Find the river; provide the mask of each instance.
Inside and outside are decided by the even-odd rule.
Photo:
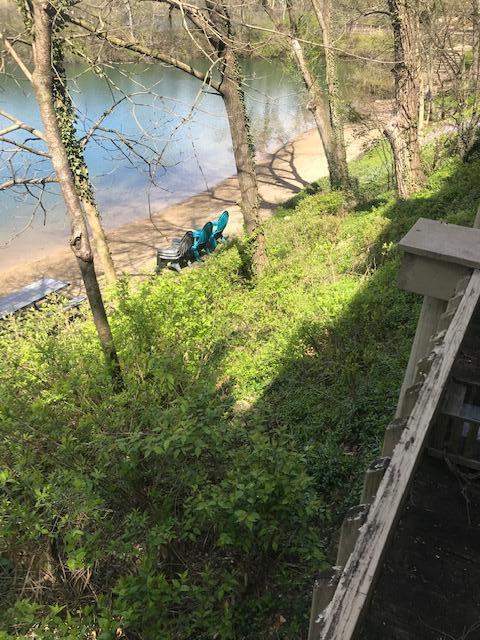
[[[148,217],[150,210],[157,211],[213,186],[234,173],[235,169],[227,120],[221,99],[212,93],[199,93],[202,84],[188,75],[166,66],[113,65],[106,71],[108,79],[77,64],[68,68],[70,91],[79,115],[77,127],[82,136],[111,104],[125,98],[102,122],[102,128],[86,147],[86,158],[103,222],[107,229],[117,227],[135,219]],[[246,82],[246,102],[258,155],[273,151],[313,125],[300,81],[277,62],[253,60],[244,63]],[[68,226],[56,185],[48,185],[43,198],[43,208],[34,206],[36,201],[21,188],[0,192],[0,269],[8,268],[23,260],[27,254],[30,261],[63,244],[68,234]],[[21,76],[3,76],[0,80],[0,108],[39,128],[41,124],[30,85]],[[12,156],[13,147],[0,146],[0,184],[9,178],[11,159],[18,175],[47,175],[50,169],[47,160],[22,154]],[[351,91],[352,66],[342,65],[343,91]],[[0,129],[10,123],[0,117]],[[144,159],[155,160],[154,165],[145,163]],[[363,86],[361,90],[368,93],[370,88]],[[118,144],[118,138],[125,140],[125,144]]]

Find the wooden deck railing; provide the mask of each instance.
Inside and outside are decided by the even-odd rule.
[[[374,461],[366,471],[362,496],[362,504],[349,511],[342,527],[336,566],[329,572],[323,574],[315,581],[309,634],[309,640],[351,640],[372,593],[388,541],[397,521],[418,462],[425,447],[436,456],[454,455],[480,467],[480,412],[475,404],[469,402],[469,394],[480,392],[476,387],[472,390],[473,379],[468,378],[468,367],[462,358],[473,357],[460,352],[480,297],[480,270],[474,270],[471,277],[462,277],[439,322],[439,331],[430,341],[431,351],[417,364],[414,384],[404,391],[397,417],[386,430],[382,458]],[[473,366],[480,366],[480,351]]]

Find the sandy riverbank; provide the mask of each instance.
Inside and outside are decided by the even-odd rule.
[[[109,232],[108,237],[113,257],[118,273],[127,273],[133,276],[141,276],[155,269],[155,248],[169,243],[169,238],[180,235],[182,231],[199,226],[225,208],[231,215],[228,231],[229,236],[239,234],[242,228],[242,218],[238,201],[240,196],[237,177],[230,177],[208,191],[192,196],[180,203],[166,208],[149,218],[135,221]],[[260,186],[262,215],[266,218],[277,205],[287,200],[313,181],[327,174],[327,167],[317,130],[313,129],[299,136],[262,160],[258,166],[258,174]],[[0,296],[44,276],[70,281],[76,290],[80,286],[78,268],[70,250],[67,246],[32,262],[26,256],[19,256],[18,264],[0,274]],[[362,153],[375,134],[366,135],[364,129],[349,127],[346,132],[348,159],[352,160]]]

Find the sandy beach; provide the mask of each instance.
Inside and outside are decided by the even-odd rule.
[[[133,221],[108,233],[109,242],[117,272],[139,277],[154,272],[156,247],[168,245],[170,239],[191,228],[199,227],[226,208],[231,215],[227,234],[233,236],[242,231],[242,218],[238,201],[240,196],[237,178],[232,176],[210,190],[190,197],[178,204],[165,208],[148,218]],[[260,188],[262,217],[266,218],[277,205],[287,200],[313,181],[327,174],[327,165],[317,130],[312,129],[283,146],[274,153],[263,158],[258,165],[258,176]],[[80,289],[79,272],[73,255],[68,246],[50,253],[39,260],[30,261],[24,256],[19,256],[18,264],[2,272],[0,279],[0,295],[6,294],[43,276],[72,282],[72,292]],[[376,134],[366,135],[363,128],[347,127],[346,135],[349,160],[356,159],[365,149]]]

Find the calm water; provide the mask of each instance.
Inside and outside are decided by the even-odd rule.
[[[117,65],[108,71],[108,81],[79,66],[72,66],[68,71],[72,96],[80,114],[78,125],[79,134],[83,134],[113,102],[128,95],[102,123],[104,130],[86,146],[86,157],[100,210],[106,227],[112,228],[149,215],[149,207],[155,211],[215,185],[235,172],[228,125],[221,99],[213,94],[199,94],[200,83],[183,73],[161,66]],[[300,82],[278,64],[262,61],[252,61],[245,64],[247,80],[247,105],[258,153],[271,152],[312,125]],[[40,207],[34,212],[34,200],[23,191],[0,192],[0,270],[24,260],[40,257],[48,250],[62,245],[68,233],[64,210],[56,186],[50,185],[43,201],[47,214]],[[30,86],[23,78],[1,78],[0,83],[0,108],[40,128],[40,121]],[[11,156],[19,177],[34,174],[40,176],[49,172],[49,162],[37,157],[29,157],[30,166],[25,166],[25,157],[7,155],[4,150],[0,159],[0,183],[9,178],[4,161]],[[134,152],[110,141],[113,129],[123,138],[136,139],[139,143]],[[143,159],[155,160],[155,166],[148,166]],[[346,68],[342,76],[349,79],[352,75]],[[9,124],[0,117],[0,129]],[[13,239],[30,222],[32,226]]]

